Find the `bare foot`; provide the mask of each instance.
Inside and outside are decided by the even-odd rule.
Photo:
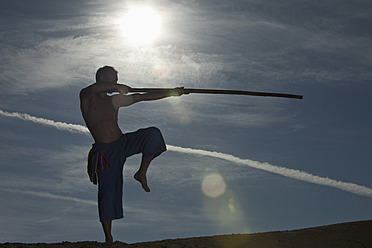
[[[147,180],[146,175],[141,175],[138,171],[134,176],[135,179],[141,183],[141,185],[146,192],[150,192],[150,190],[147,184]]]
[[[114,243],[113,242],[113,238],[111,235],[108,237],[106,237],[106,239],[105,243],[110,244]]]

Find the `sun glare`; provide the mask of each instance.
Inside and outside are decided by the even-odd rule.
[[[211,173],[204,178],[202,182],[201,188],[204,194],[210,197],[214,197],[213,198],[217,197],[221,195],[225,192],[226,188],[226,184],[224,180],[220,174],[216,173]]]
[[[122,23],[123,33],[125,37],[131,44],[136,45],[142,45],[151,44],[155,39],[159,37],[161,30],[162,19],[159,13],[153,9],[149,7],[131,7],[122,19]]]

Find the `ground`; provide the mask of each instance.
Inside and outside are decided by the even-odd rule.
[[[119,248],[206,248],[247,248],[293,248],[297,247],[306,248],[314,247],[321,248],[328,248],[332,247],[343,248],[363,248],[372,247],[372,220],[361,221],[337,224],[333,225],[318,227],[289,231],[283,231],[252,234],[237,234],[214,236],[177,239],[138,243],[132,244],[128,244],[121,242],[116,242],[110,245],[97,242],[66,242],[50,244],[42,243],[25,244],[17,243],[6,243],[0,244],[0,248],[87,248],[102,248],[106,247]]]

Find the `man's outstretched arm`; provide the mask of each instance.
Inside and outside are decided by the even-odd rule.
[[[151,90],[147,92],[142,94],[138,93],[133,94],[134,100],[136,102],[144,101],[148,101],[157,100],[172,96],[180,96],[184,94],[184,90],[183,87],[179,87],[170,90],[152,91]]]
[[[143,101],[149,101],[158,100],[169,97],[174,96],[180,96],[184,94],[183,87],[178,87],[180,88],[175,88],[170,90],[158,91],[149,91],[145,93],[136,93],[127,95],[125,94],[118,94],[113,96],[113,101],[115,106],[120,107],[124,107],[129,106],[135,103]],[[128,86],[129,90],[130,92],[130,86],[129,88]]]

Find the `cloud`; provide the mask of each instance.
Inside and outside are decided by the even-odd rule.
[[[48,87],[59,87],[71,84],[75,80],[81,81],[94,80],[86,75],[91,75],[90,67],[85,66],[84,59],[93,59],[87,55],[84,57],[80,52],[85,44],[89,43],[85,37],[80,37],[50,38],[35,44],[30,44],[25,47],[13,45],[3,50],[0,62],[0,68],[3,72],[0,76],[0,81],[2,81],[1,90],[14,93],[23,93],[35,90],[39,90]],[[39,39],[34,37],[29,39],[34,41]],[[90,40],[92,44],[95,41]],[[7,42],[11,43],[11,39]]]
[[[80,3],[72,9],[69,4],[58,3],[60,8],[53,7],[56,3],[44,5],[42,10],[31,8],[26,0],[23,4],[7,4],[4,8],[0,33],[1,56],[0,61],[0,88],[12,92],[23,93],[28,91],[92,80],[95,69],[104,64],[109,63],[117,66],[120,71],[125,73],[126,80],[139,85],[155,81],[156,84],[177,84],[226,86],[240,88],[245,85],[254,89],[273,84],[313,82],[369,82],[371,61],[370,50],[368,9],[348,4],[349,8],[344,8],[345,2],[338,5],[331,4],[321,5],[304,2],[297,6],[300,11],[294,11],[291,3],[276,3],[264,1],[254,1],[233,3],[222,1],[214,1],[212,9],[208,1],[204,3],[185,1],[174,3],[167,1],[158,1],[154,5],[163,13],[166,20],[166,35],[151,49],[132,49],[121,35],[118,20],[127,7],[127,3],[94,4]],[[28,17],[27,22],[13,16],[22,13]],[[332,15],[322,9],[332,8]],[[356,27],[363,27],[354,35]],[[107,48],[116,52],[107,54]],[[303,11],[309,8],[318,11]],[[108,17],[104,11],[111,13]]]
[[[223,153],[183,147],[171,145],[167,145],[168,150],[176,152],[206,156],[222,159],[238,164],[245,165],[257,169],[280,175],[302,181],[335,188],[355,194],[368,197],[372,197],[372,189],[370,188],[352,183],[335,180],[327,177],[321,177],[302,171],[260,162],[248,159],[244,159],[228,154]],[[0,110],[0,115],[17,118],[57,128],[64,131],[77,132],[84,134],[90,134],[87,128],[81,125],[58,122],[37,117],[32,116],[24,113],[8,112]]]
[[[335,180],[330,178],[317,176],[303,171],[292,169],[287,168],[251,160],[247,159],[242,159],[229,154],[198,149],[180,147],[178,146],[167,145],[168,150],[178,152],[212,157],[222,159],[239,164],[247,165],[248,166],[257,169],[280,175],[298,180],[316,184],[321,185],[327,186],[340,189],[351,193],[369,197],[372,197],[372,189],[367,187],[358,185],[353,183],[344,182]]]
[[[125,80],[137,83],[152,82],[156,80],[166,81],[170,83],[187,81],[200,83],[206,81],[210,75],[216,75],[223,65],[214,63],[213,55],[195,52],[184,52],[183,48],[179,49],[173,42],[168,40],[153,48],[133,49],[124,38],[121,32],[119,21],[126,8],[126,4],[116,4],[112,3],[103,5],[97,4],[77,8],[72,11],[63,11],[51,7],[51,5],[43,6],[43,18],[30,16],[26,22],[19,23],[16,18],[4,11],[3,21],[0,25],[0,49],[2,55],[0,59],[0,68],[2,72],[0,76],[0,90],[15,93],[22,93],[34,90],[39,90],[48,87],[58,87],[88,80],[93,81],[94,70],[105,64],[112,64],[121,72],[125,72]],[[5,10],[12,13],[14,6],[5,6]],[[49,14],[56,11],[62,11],[58,15]],[[105,10],[111,12],[110,17],[105,14]],[[116,52],[108,53],[107,48]],[[168,12],[172,14],[172,10],[167,7]],[[65,9],[71,6],[60,6]],[[79,9],[83,13],[76,13]],[[44,8],[50,8],[46,12]],[[64,18],[65,13],[69,14]],[[28,12],[28,8],[23,9]],[[17,8],[16,12],[21,12]],[[95,8],[99,9],[98,13]]]
[[[89,130],[85,127],[81,125],[58,122],[51,120],[46,119],[32,116],[28,114],[25,113],[11,112],[0,110],[0,115],[8,117],[18,118],[19,119],[29,121],[40,124],[53,127],[59,129],[59,130],[82,133],[86,133],[89,134]]]
[[[95,201],[82,199],[80,198],[65,196],[54,194],[46,192],[35,191],[27,190],[22,190],[4,189],[0,189],[0,190],[12,193],[20,194],[24,194],[36,196],[46,198],[56,199],[63,200],[72,201],[85,204],[92,205],[96,206],[97,204]]]

